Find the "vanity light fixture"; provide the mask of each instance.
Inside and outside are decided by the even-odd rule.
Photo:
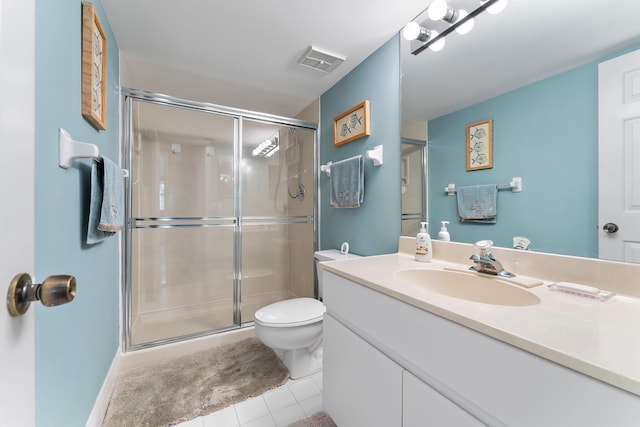
[[[268,158],[272,156],[279,151],[279,145],[276,146],[263,156]]]
[[[458,12],[454,9],[449,7],[446,0],[436,0],[430,4],[427,10],[428,17],[432,20],[436,21],[438,20],[442,20],[451,24],[457,21],[459,16]]]
[[[417,22],[413,21],[405,25],[402,31],[402,34],[405,39],[410,41],[413,40],[417,40],[421,42],[426,42],[430,38],[430,34],[428,30],[417,23]]]
[[[486,10],[496,13],[503,10],[509,0],[481,0],[480,6],[470,12],[462,9],[458,10],[449,7],[446,0],[434,0],[426,10],[429,19],[449,23],[450,25],[439,33],[426,27],[424,23],[421,25],[414,21],[410,22],[403,28],[402,33],[404,38],[411,41],[411,54],[417,55],[428,48],[435,51],[442,49],[445,37],[455,31],[460,34],[466,34],[473,28],[474,22],[474,18]]]
[[[426,29],[426,28],[413,21],[407,24],[406,24],[402,31],[403,37],[407,40],[416,40],[423,43],[427,42],[431,39],[437,38],[439,34],[438,31]],[[440,38],[437,43],[430,44],[429,48],[434,51],[440,51],[444,46],[445,42],[445,38]]]
[[[439,38],[439,32],[435,30],[431,30],[431,38],[433,39],[430,44],[429,49],[433,51],[439,51],[443,49],[445,44],[445,40],[443,37]]]
[[[489,7],[488,8],[488,13],[493,14],[497,14],[503,11],[507,5],[508,4],[508,0],[499,0],[493,4]],[[487,2],[487,0],[480,0],[483,4]]]
[[[271,138],[267,139],[257,146],[252,152],[252,157],[270,157],[274,154],[279,150],[278,139],[276,136]]]
[[[472,19],[465,21],[465,23],[456,28],[455,31],[459,34],[463,35],[469,33],[472,29],[474,25],[474,21],[475,20]],[[458,12],[459,16],[459,19],[464,19],[467,15],[468,17],[468,12],[464,9],[460,9]]]
[[[463,9],[457,10],[450,7],[445,0],[436,0],[430,4],[427,10],[427,14],[430,19],[436,21],[441,20],[447,23],[452,24],[463,19],[468,15],[467,11]],[[468,19],[464,24],[457,27],[455,31],[460,34],[467,34],[473,27],[474,23],[473,19]]]

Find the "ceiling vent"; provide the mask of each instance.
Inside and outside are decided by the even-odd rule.
[[[325,52],[311,46],[306,51],[298,61],[298,64],[320,71],[327,73],[331,72],[343,62],[347,58],[337,56],[331,53]]]

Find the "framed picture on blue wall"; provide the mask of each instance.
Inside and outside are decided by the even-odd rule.
[[[105,130],[107,114],[106,106],[107,68],[107,38],[103,27],[92,3],[83,1],[82,9],[82,116],[98,130]]]
[[[339,146],[360,138],[370,135],[370,121],[369,117],[370,111],[369,101],[366,100],[361,103],[339,115],[334,120],[334,146]]]
[[[466,128],[466,171],[470,171],[493,168],[493,119],[485,120],[470,124]]]

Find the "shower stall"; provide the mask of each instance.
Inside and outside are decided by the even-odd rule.
[[[420,222],[427,221],[427,202],[428,198],[427,173],[427,159],[428,154],[426,141],[406,138],[402,137],[401,143],[401,235],[406,236],[415,237],[420,229]]]
[[[255,311],[266,304],[290,298],[315,295],[313,251],[317,246],[317,209],[316,182],[317,124],[298,120],[128,89],[123,91],[125,132],[125,164],[130,172],[127,188],[127,224],[124,255],[124,347],[130,351],[252,325]]]

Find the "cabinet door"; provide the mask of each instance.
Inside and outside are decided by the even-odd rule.
[[[403,427],[447,426],[466,427],[473,427],[484,426],[484,424],[407,371],[403,372]]]
[[[323,323],[324,338],[323,345],[323,402],[325,410],[339,426],[350,427],[360,426],[375,427],[400,427],[402,414],[402,368],[326,313]]]

